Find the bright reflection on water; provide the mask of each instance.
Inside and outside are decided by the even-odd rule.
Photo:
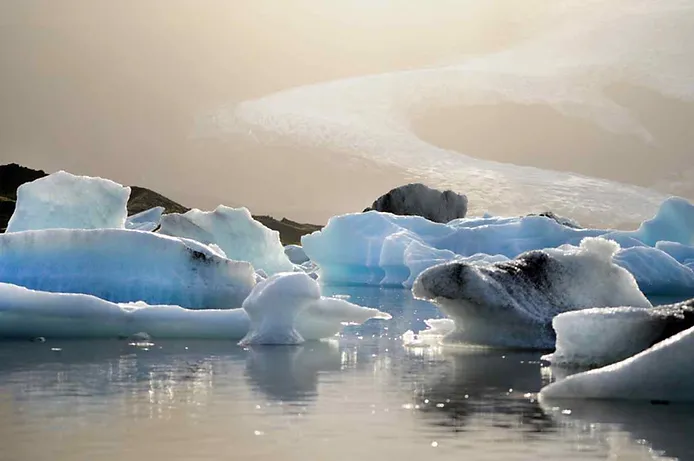
[[[423,327],[422,320],[439,315],[431,305],[411,300],[407,292],[340,288],[334,293],[349,293],[356,302],[382,308],[394,314],[394,322],[375,322],[349,331],[337,340],[290,347],[261,347],[243,350],[231,342],[174,341],[138,344],[116,341],[9,342],[0,345],[0,460],[121,460],[125,459],[204,460],[241,459],[245,460],[464,459],[514,460],[559,459],[691,459],[694,455],[694,408],[683,406],[659,406],[601,402],[556,402],[540,405],[534,395],[552,376],[539,362],[540,354],[478,349],[442,350],[435,348],[405,349],[398,337],[405,329]]]

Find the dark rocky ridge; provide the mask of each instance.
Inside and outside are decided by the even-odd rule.
[[[0,231],[4,232],[15,208],[17,187],[48,175],[42,170],[34,170],[13,163],[6,165],[0,165]],[[131,194],[127,206],[129,215],[133,215],[154,207],[160,206],[165,208],[165,213],[185,213],[190,209],[152,190],[137,186],[131,186]],[[285,218],[278,220],[270,216],[252,216],[267,227],[280,232],[280,238],[283,244],[299,244],[301,236],[321,229],[322,226],[295,222]]]

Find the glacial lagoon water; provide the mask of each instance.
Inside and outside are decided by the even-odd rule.
[[[404,330],[424,328],[423,319],[440,316],[437,309],[427,303],[413,300],[406,290],[327,288],[328,293],[349,295],[353,301],[391,312],[395,320],[348,328],[343,336],[330,341],[293,346],[240,348],[232,341],[156,341],[149,343],[114,341],[4,342],[0,346],[0,461],[132,460],[362,460],[459,459],[472,460],[608,460],[694,459],[694,406],[585,401],[537,402],[535,394],[557,374],[540,362],[540,354],[475,348],[406,348],[399,339]]]

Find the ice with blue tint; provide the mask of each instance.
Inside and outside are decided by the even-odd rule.
[[[287,256],[292,263],[296,265],[300,265],[310,261],[303,249],[300,245],[295,245],[291,244],[284,247],[284,251]]]
[[[694,237],[694,207],[679,197],[665,200],[655,218],[645,222],[638,231],[619,231],[603,229],[575,229],[543,216],[465,218],[442,224],[431,222],[419,217],[400,216],[372,211],[365,213],[344,215],[331,218],[326,227],[302,238],[303,248],[309,258],[320,267],[320,278],[325,283],[356,285],[409,286],[423,270],[443,262],[456,260],[486,263],[503,261],[530,250],[559,247],[566,244],[576,246],[586,237],[602,236],[619,243],[623,250],[614,257],[617,263],[632,271],[642,289],[647,293],[694,292],[694,274],[687,264],[694,251],[688,244]],[[668,257],[668,251],[674,253],[677,257]],[[663,239],[676,242],[666,244]]]
[[[666,241],[680,243],[684,245],[694,245],[694,205],[682,198],[673,197],[665,201],[660,207],[656,216],[652,219],[643,222],[639,229],[633,232],[624,232],[623,234],[633,237],[649,246],[654,246],[661,241]]]
[[[22,185],[18,188],[16,208],[7,226],[7,232],[60,228],[69,229],[86,229],[123,228],[127,217],[127,204],[130,194],[130,189],[107,179],[73,175],[64,171],[60,171],[50,175]]]
[[[228,309],[191,310],[171,305],[148,305],[142,302],[117,304],[89,295],[36,291],[10,284],[0,283],[0,338],[28,339],[42,337],[47,339],[68,338],[102,338],[107,339],[126,338],[139,334],[144,334],[153,339],[199,339],[240,340],[248,333],[251,323],[245,309]],[[317,340],[333,336],[349,323],[360,324],[371,318],[385,319],[390,317],[379,311],[354,305],[339,299],[318,297],[314,298],[303,297],[306,306],[296,318],[295,329],[304,340]],[[270,317],[283,309],[282,304],[266,306]]]
[[[150,232],[155,230],[159,227],[162,215],[165,210],[165,207],[155,207],[128,217],[125,224],[126,229],[146,231]]]
[[[682,264],[690,268],[694,269],[694,246],[690,246],[679,243],[663,241],[656,243],[656,248],[668,254]]]
[[[161,219],[160,233],[167,235],[192,239],[205,244],[216,244],[221,248],[228,258],[240,261],[248,261],[257,269],[261,269],[271,275],[279,272],[294,271],[294,266],[285,253],[277,231],[269,229],[254,219],[248,209],[244,208],[235,209],[221,205],[212,212],[205,212],[195,209],[191,210],[184,214],[166,214]]]
[[[169,237],[153,233],[120,229],[88,230],[51,229],[0,234],[0,282],[10,283],[41,291],[90,294],[114,302],[129,302],[142,301],[152,304],[171,304],[191,308],[232,308],[240,306],[255,284],[255,274],[251,263],[228,260],[216,249],[191,240]]]
[[[694,294],[694,270],[689,266],[683,264],[659,248],[643,247],[634,247],[621,250],[614,256],[615,263],[629,270],[635,277],[642,291],[650,295],[673,296],[686,296]]]

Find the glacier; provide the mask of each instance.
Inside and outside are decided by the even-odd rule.
[[[277,231],[270,230],[253,218],[249,210],[245,208],[232,208],[221,205],[211,212],[205,212],[195,209],[183,214],[169,214],[162,216],[160,234],[191,239],[206,244],[213,244],[218,245],[228,258],[241,261],[248,261],[257,269],[261,269],[269,275],[294,270],[294,266],[285,253]]]
[[[0,282],[0,339],[65,339],[90,338],[113,339],[143,336],[156,340],[165,339],[198,339],[241,340],[249,331],[251,323],[246,311],[240,308],[228,309],[193,310],[171,305],[148,305],[144,303],[113,303],[91,295],[43,292]],[[345,323],[362,323],[371,318],[385,319],[389,316],[376,310],[353,305],[346,306],[340,299],[320,298],[308,301],[306,309],[296,318],[296,330],[304,340],[317,340],[333,336],[342,329]],[[279,306],[268,306],[269,310],[283,308]]]
[[[618,242],[622,248],[615,256],[615,262],[633,273],[642,290],[648,294],[694,294],[694,247],[688,245],[694,237],[694,207],[684,199],[673,197],[663,202],[655,217],[645,222],[635,231],[619,231],[607,229],[580,229],[564,225],[545,216],[464,218],[444,224],[432,222],[420,217],[400,216],[372,211],[333,217],[323,229],[302,237],[302,246],[309,259],[319,266],[320,281],[330,284],[399,286],[411,287],[414,280],[423,270],[446,261],[476,262],[483,264],[511,259],[527,251],[558,247],[566,244],[576,246],[586,237],[602,237]]]
[[[250,329],[246,336],[240,341],[240,345],[269,345],[280,344],[287,345],[304,343],[305,339],[300,330],[310,337],[323,337],[332,336],[338,332],[340,324],[344,322],[361,323],[371,318],[390,319],[390,315],[374,309],[355,305],[343,299],[322,297],[319,284],[308,275],[302,272],[294,272],[274,275],[256,285],[241,307],[247,312],[250,322]],[[297,320],[303,314],[300,327]]]
[[[128,302],[143,301],[149,304],[171,304],[189,308],[231,308],[240,306],[255,284],[255,271],[250,263],[229,260],[213,248],[192,240],[170,237],[148,232],[119,229],[83,230],[48,229],[1,234],[0,239],[0,282],[10,283],[41,291],[90,294],[112,302]]]
[[[75,229],[124,228],[127,216],[127,204],[130,194],[130,189],[107,179],[73,175],[63,170],[22,185],[17,190],[16,208],[7,226],[7,233],[29,230],[37,230],[58,228]]]
[[[630,306],[651,308],[651,304],[639,289],[633,276],[626,270],[613,263],[612,257],[620,248],[616,242],[599,238],[586,238],[576,247],[566,245],[555,249],[536,250],[524,253],[511,261],[480,266],[456,261],[435,266],[424,271],[415,281],[412,291],[415,297],[432,302],[455,321],[455,330],[446,336],[445,340],[487,346],[538,349],[552,349],[556,343],[551,319],[563,312],[595,307]]]

